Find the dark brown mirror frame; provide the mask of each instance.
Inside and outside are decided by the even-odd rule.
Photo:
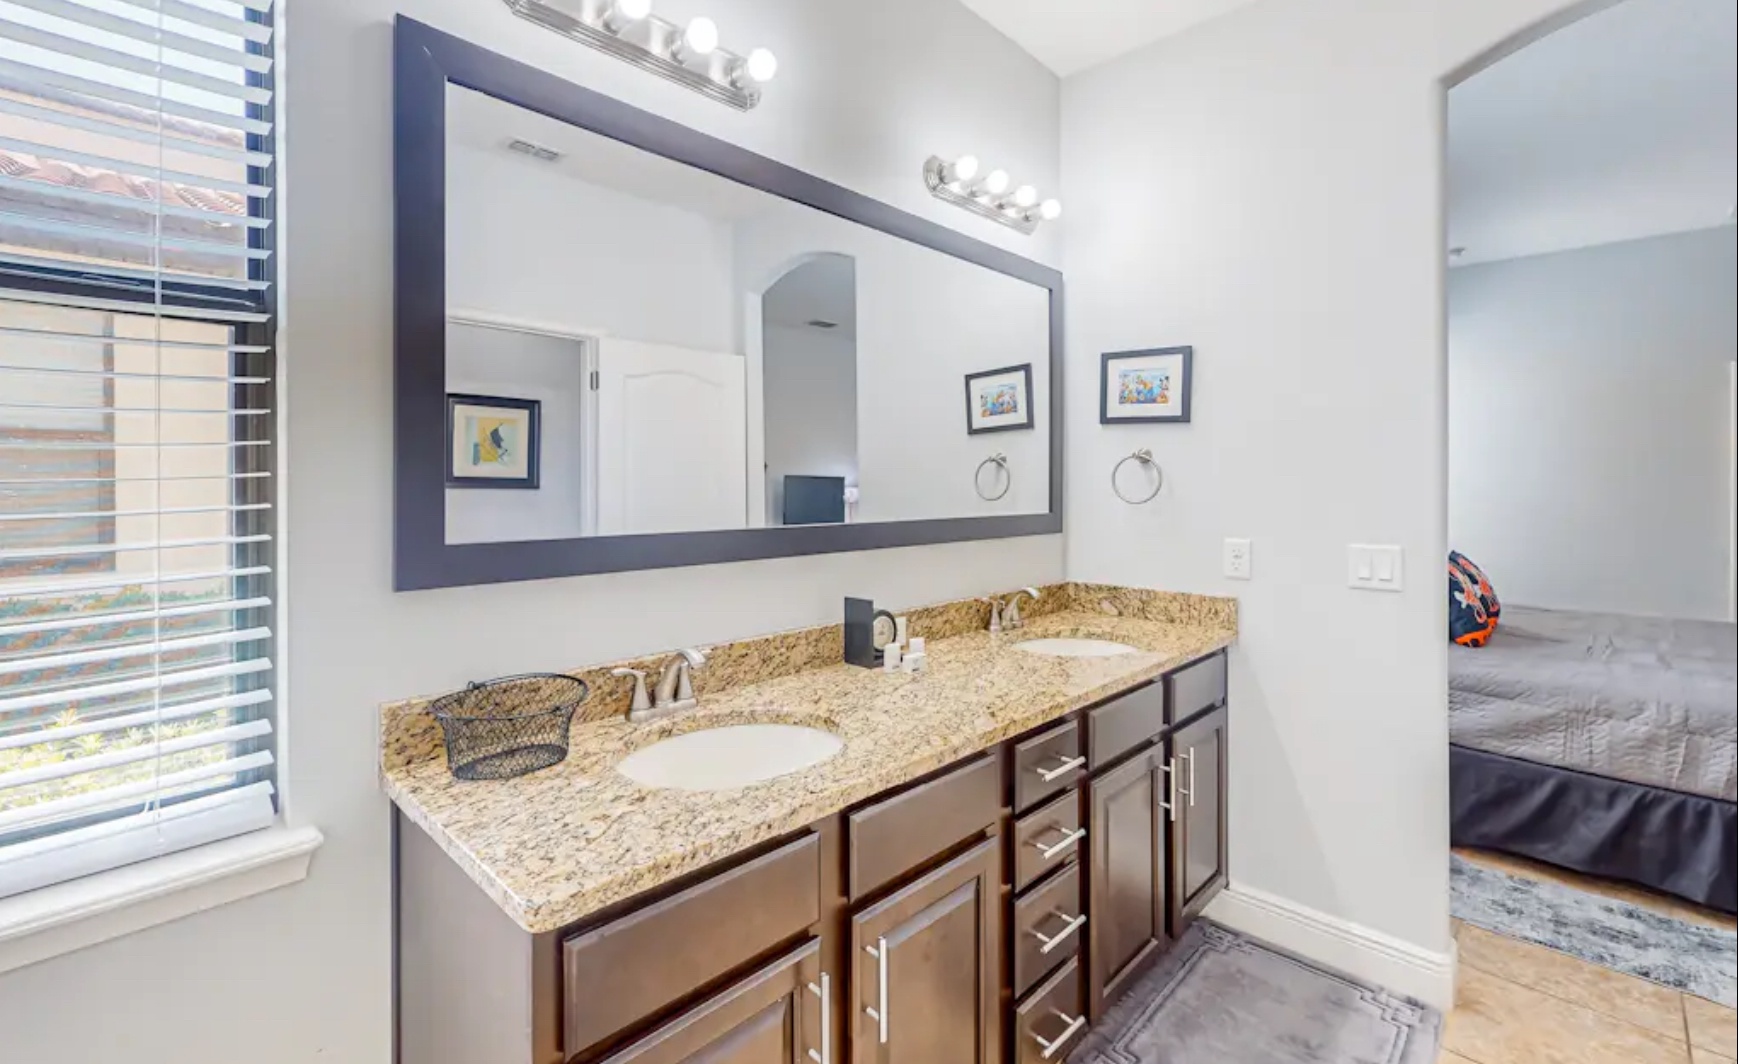
[[[399,591],[1059,533],[1063,530],[1063,280],[1057,271],[731,144],[644,111],[401,16],[395,24],[394,162],[395,166],[395,403],[394,586]],[[1041,514],[448,545],[445,531],[446,439],[446,89],[454,84],[1047,289],[1050,315],[1049,446],[1049,510]]]

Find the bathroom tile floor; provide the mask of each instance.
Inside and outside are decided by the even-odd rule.
[[[1509,939],[1457,921],[1454,929],[1459,951],[1458,1003],[1447,1021],[1440,1064],[1730,1064],[1738,1058],[1738,1014],[1734,1010],[1531,944]],[[1461,857],[1517,875],[1556,881],[1681,918],[1728,928],[1738,927],[1733,918],[1629,886],[1597,880],[1511,858],[1459,850]]]

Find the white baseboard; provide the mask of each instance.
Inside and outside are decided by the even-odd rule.
[[[1363,981],[1432,1005],[1447,1014],[1454,1006],[1456,954],[1431,952],[1372,929],[1321,913],[1269,893],[1233,883],[1210,904],[1204,916],[1222,925]]]

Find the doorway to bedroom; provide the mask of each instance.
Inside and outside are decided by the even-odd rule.
[[[1734,910],[1738,908],[1738,687],[1735,683],[1734,353],[1738,346],[1738,248],[1731,209],[1738,196],[1738,106],[1734,106],[1738,19],[1731,0],[1625,0],[1528,45],[1453,87],[1448,96],[1447,256],[1449,705],[1454,906],[1464,999],[1540,997],[1539,1007],[1634,1038],[1674,1060],[1733,1053]]]

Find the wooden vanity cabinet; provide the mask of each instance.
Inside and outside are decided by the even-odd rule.
[[[831,981],[821,979],[820,942],[813,941],[717,994],[605,1059],[604,1064],[811,1064],[810,1051],[822,1052],[826,1016],[823,996]]]
[[[993,837],[852,917],[850,934],[852,969],[850,1004],[852,1020],[851,1064],[1001,1064],[1001,872],[1000,840]]]
[[[1088,916],[1089,966],[1087,980],[1088,1010],[1095,1023],[1123,986],[1167,945],[1166,926],[1168,903],[1164,842],[1163,787],[1157,753],[1148,751],[1094,778],[1088,788],[1088,836],[1091,856]]]
[[[1227,882],[1228,709],[1222,707],[1175,732],[1167,744],[1179,779],[1178,809],[1169,839],[1169,930],[1172,937],[1179,937]]]

